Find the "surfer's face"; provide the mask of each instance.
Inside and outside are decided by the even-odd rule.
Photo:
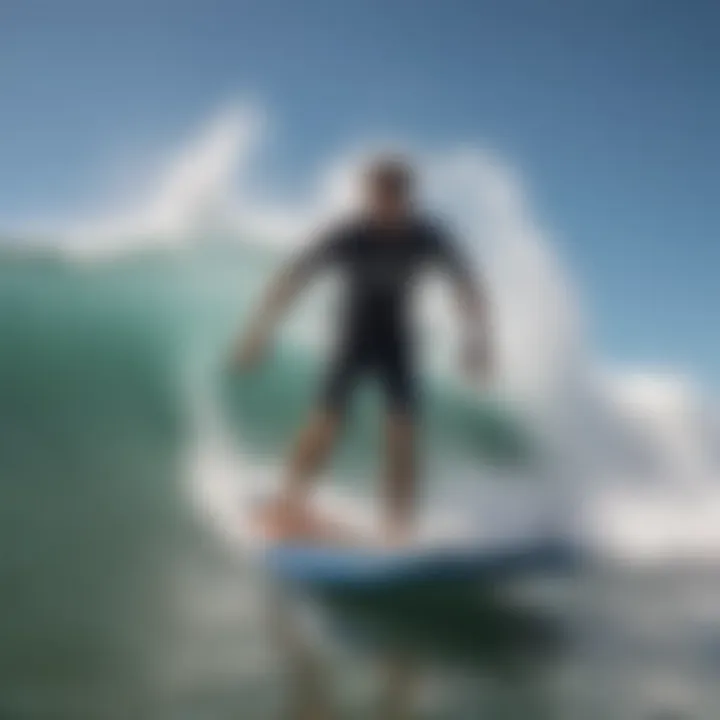
[[[368,211],[372,217],[384,223],[392,223],[401,221],[408,215],[411,203],[409,171],[400,166],[379,166],[369,173],[366,182],[366,194]]]

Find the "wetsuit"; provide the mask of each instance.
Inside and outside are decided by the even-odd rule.
[[[469,281],[468,268],[445,233],[434,224],[422,219],[410,219],[402,226],[387,228],[363,218],[333,229],[304,253],[298,269],[304,274],[331,267],[340,272],[344,284],[345,295],[339,318],[338,348],[326,374],[321,394],[321,403],[327,410],[342,412],[359,377],[368,375],[378,380],[386,397],[389,409],[398,413],[413,414],[417,404],[414,353],[410,313],[414,285],[422,271],[431,265],[446,270],[459,280]]]

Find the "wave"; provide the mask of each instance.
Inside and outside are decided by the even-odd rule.
[[[331,288],[320,288],[291,318],[284,332],[285,349],[255,387],[243,387],[220,370],[230,338],[252,305],[260,288],[286,252],[321,220],[352,206],[351,177],[366,148],[337,157],[319,172],[311,191],[294,203],[271,201],[252,180],[258,145],[257,113],[232,107],[214,119],[160,171],[149,198],[121,212],[104,210],[97,218],[23,230],[7,237],[0,252],[0,319],[3,335],[3,393],[29,399],[33,386],[65,400],[44,421],[41,401],[25,427],[28,433],[48,422],[86,429],[97,419],[78,416],[61,383],[80,388],[84,375],[101,366],[119,399],[132,398],[152,415],[153,388],[166,388],[176,414],[168,423],[186,428],[185,461],[193,496],[221,516],[228,497],[244,492],[242,479],[277,476],[267,459],[277,455],[305,405],[326,335],[322,309]],[[425,174],[427,203],[452,219],[474,265],[489,284],[500,355],[499,397],[524,421],[540,451],[531,465],[509,471],[485,462],[487,448],[478,454],[478,438],[488,437],[481,421],[497,411],[477,394],[452,384],[449,365],[456,334],[446,298],[436,286],[427,286],[422,312],[425,334],[432,337],[430,372],[432,462],[428,473],[436,485],[429,503],[445,524],[478,535],[499,524],[506,533],[551,524],[618,555],[667,558],[720,552],[720,540],[711,530],[720,500],[716,487],[718,425],[715,405],[680,375],[610,371],[591,355],[575,290],[531,208],[521,178],[495,152],[465,147],[436,153],[416,152]],[[371,473],[372,404],[358,416],[357,432],[338,462],[338,494],[357,492],[351,478]],[[6,425],[29,410],[17,400],[8,407]],[[368,489],[345,506],[368,505]],[[238,520],[234,509],[223,526],[227,529]],[[52,373],[59,362],[68,375]]]

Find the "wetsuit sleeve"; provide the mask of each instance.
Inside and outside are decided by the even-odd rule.
[[[430,260],[437,267],[451,276],[455,281],[464,283],[473,281],[469,261],[458,245],[457,241],[444,230],[433,227],[427,229],[427,248]]]
[[[329,268],[341,261],[344,256],[348,241],[348,232],[343,229],[333,229],[323,233],[297,254],[292,263],[292,273],[303,278],[311,276],[318,272]]]

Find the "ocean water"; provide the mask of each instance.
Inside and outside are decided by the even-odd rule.
[[[698,544],[680,542],[684,526],[675,526],[674,545],[640,544],[657,562],[632,563],[626,525],[604,546],[597,534],[577,532],[595,497],[578,476],[574,493],[567,494],[567,467],[545,453],[535,415],[514,410],[526,447],[504,432],[498,408],[433,375],[428,382],[423,528],[427,543],[441,537],[495,543],[558,531],[589,551],[587,564],[572,577],[538,577],[457,594],[389,598],[382,607],[302,602],[277,591],[266,580],[242,531],[243,501],[276,482],[283,452],[310,400],[319,365],[308,323],[324,307],[322,299],[299,312],[267,370],[249,379],[234,377],[225,366],[230,341],[276,260],[253,247],[218,243],[171,251],[135,252],[100,261],[77,260],[55,251],[2,250],[0,274],[0,717],[5,718],[330,718],[716,718],[720,712],[717,679],[720,668],[720,574],[710,552],[694,563],[661,548],[682,547],[698,560]],[[362,399],[322,492],[327,502],[358,523],[373,517],[380,439],[373,393]],[[653,527],[650,516],[625,509],[631,527]]]

